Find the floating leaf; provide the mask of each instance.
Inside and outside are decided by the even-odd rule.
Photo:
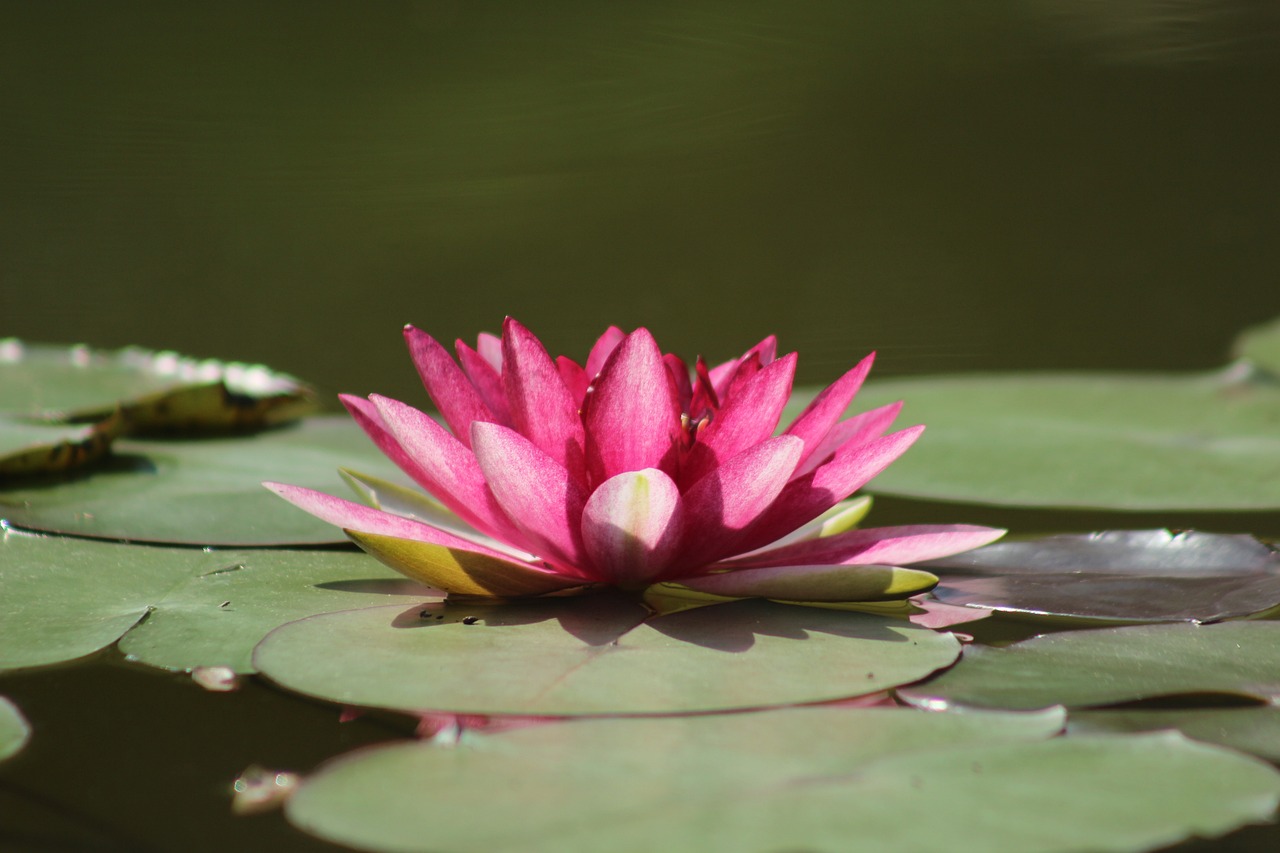
[[[124,422],[122,415],[117,410],[101,421],[86,426],[52,425],[22,422],[0,417],[0,483],[19,478],[65,472],[99,461],[110,451],[113,441],[123,432]]]
[[[1142,509],[1272,510],[1280,507],[1280,384],[1244,369],[1231,369],[1217,373],[1178,375],[1064,374],[980,375],[913,379],[869,384],[858,397],[859,410],[905,399],[904,422],[928,424],[927,432],[914,447],[868,487],[871,492],[937,500],[1019,506]]]
[[[0,518],[29,529],[132,541],[214,545],[257,545],[333,543],[346,541],[340,530],[297,510],[261,487],[262,480],[278,480],[329,491],[342,486],[336,468],[351,462],[379,477],[403,478],[348,417],[323,417],[247,436],[184,440],[119,440],[112,461],[67,482],[40,482],[0,491]]]
[[[1150,530],[1054,536],[1032,541],[999,543],[920,565],[942,578],[933,595],[943,603],[1034,614],[1131,621],[1214,621],[1256,613],[1280,604],[1280,554],[1250,536]]]
[[[120,649],[131,658],[153,666],[177,670],[220,665],[241,673],[253,671],[251,660],[253,648],[269,631],[285,623],[316,614],[397,602],[401,606],[438,601],[440,596],[359,553],[271,550],[219,553],[219,567],[190,578],[169,592],[146,621],[129,632],[120,642]]]
[[[1249,697],[1269,701],[1280,696],[1280,622],[1252,621],[1200,625],[1183,623],[1131,626],[1037,636],[1005,648],[968,646],[959,664],[927,683],[900,690],[900,696],[911,703],[934,708],[957,706],[1016,709],[1030,709],[1061,705],[1073,708],[1105,705],[1168,696],[1209,693]]]
[[[70,538],[49,538],[8,531],[0,542],[0,619],[4,640],[0,645],[0,670],[38,666],[76,659],[111,645],[150,613],[136,635],[128,635],[121,647],[138,659],[156,666],[181,669],[202,665],[228,665],[248,672],[250,650],[272,628],[302,616],[396,600],[421,600],[425,592],[360,554],[343,552],[301,552],[279,551],[225,552],[133,546]]]
[[[9,338],[0,341],[0,411],[48,420],[83,422],[99,422],[119,407],[131,431],[140,433],[192,430],[205,431],[255,429],[290,421],[316,409],[313,392],[296,379],[261,366],[190,358],[171,352],[155,352],[133,347],[112,352],[92,350],[83,346],[31,345]]]
[[[1246,359],[1275,376],[1280,376],[1280,316],[1269,322],[1246,329],[1238,336],[1233,345],[1233,355]]]
[[[444,749],[422,743],[364,749],[333,761],[305,780],[285,809],[290,821],[311,834],[360,849],[384,851],[631,851],[769,853],[782,850],[832,851],[1136,851],[1169,844],[1193,835],[1216,836],[1245,823],[1266,820],[1280,797],[1280,773],[1259,761],[1172,735],[1044,739],[1057,727],[1055,712],[1029,717],[982,713],[926,714],[884,709],[790,709],[710,718],[595,720],[522,729]],[[1117,797],[1116,790],[1142,791],[1139,797]]]
[[[18,753],[26,744],[30,737],[30,727],[18,708],[6,697],[0,695],[0,762]]]
[[[436,710],[481,714],[505,713],[557,715],[690,712],[822,701],[873,692],[920,679],[955,660],[960,650],[956,638],[889,618],[755,601],[742,601],[649,618],[646,609],[630,599],[596,595],[573,599],[531,601],[501,605],[440,604],[424,608],[382,607],[312,617],[276,629],[257,647],[253,663],[270,678],[291,690],[339,702],[411,711]]]
[[[1125,733],[1177,729],[1190,738],[1233,748],[1275,762],[1280,762],[1280,708],[1272,706],[1253,706],[1249,707],[1211,707],[1195,708],[1088,710],[1071,711],[1068,731],[1082,733]]]

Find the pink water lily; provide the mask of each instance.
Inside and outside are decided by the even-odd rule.
[[[268,483],[270,489],[313,515],[341,527],[362,548],[402,573],[454,595],[507,597],[556,594],[603,584],[636,590],[660,583],[713,595],[808,601],[869,601],[902,598],[930,588],[937,578],[902,566],[971,549],[997,539],[1004,531],[968,525],[929,525],[849,530],[859,511],[840,504],[905,451],[924,430],[919,425],[885,435],[901,403],[842,418],[873,363],[870,355],[823,391],[780,433],[775,434],[792,389],[797,355],[776,356],[776,339],[768,337],[740,357],[714,367],[662,353],[648,329],[605,331],[582,364],[565,357],[553,359],[531,331],[508,317],[500,338],[482,333],[474,348],[458,340],[455,360],[439,342],[413,326],[404,330],[410,353],[444,424],[414,407],[382,396],[341,398],[354,418],[381,450],[431,496],[357,473],[345,472],[365,504],[286,484]]]

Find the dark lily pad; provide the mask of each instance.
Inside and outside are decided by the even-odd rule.
[[[1034,374],[954,376],[870,383],[856,400],[859,410],[905,399],[902,423],[925,423],[928,429],[915,446],[867,487],[871,492],[927,499],[1031,507],[1090,507],[1132,510],[1186,509],[1255,511],[1280,509],[1280,383],[1242,364],[1217,373],[1184,375]]]
[[[1004,648],[969,646],[958,664],[929,682],[900,690],[898,694],[912,704],[933,708],[957,706],[1030,710],[1059,704],[1071,708],[1100,706],[1178,695],[1217,694],[1273,701],[1280,696],[1280,621],[1239,621],[1205,625],[1181,623],[1132,626],[1042,635]]]
[[[275,629],[257,648],[253,662],[264,674],[288,689],[333,701],[409,711],[434,710],[481,714],[572,715],[621,713],[640,714],[707,711],[822,701],[875,692],[921,679],[959,656],[959,642],[953,637],[886,617],[744,600],[651,618],[636,601],[596,594],[573,599],[532,601],[500,605],[443,604],[426,607],[382,607],[316,616]]]
[[[434,600],[428,592],[359,553],[268,550],[244,552],[134,546],[73,538],[45,537],[10,531],[0,541],[0,618],[4,640],[0,645],[0,671],[58,663],[89,655],[125,637],[120,647],[134,659],[173,670],[216,665],[250,672],[249,656],[255,644],[274,627],[307,615],[383,603]]]
[[[1238,336],[1233,346],[1233,354],[1247,360],[1275,376],[1280,377],[1280,316],[1268,322],[1247,329]]]
[[[110,452],[112,443],[123,431],[124,419],[117,410],[101,421],[86,426],[70,425],[52,425],[16,421],[0,417],[0,484],[23,478],[71,471],[102,459]]]
[[[1280,762],[1280,708],[1273,706],[1253,706],[1249,707],[1215,707],[1148,709],[1077,710],[1070,713],[1068,731],[1074,733],[1127,733],[1176,729],[1193,739],[1225,746],[1255,755],[1273,762]]]
[[[30,737],[30,727],[18,708],[6,697],[0,695],[0,762],[18,753],[25,745]]]
[[[1250,536],[1149,530],[1054,536],[1032,541],[998,543],[958,555],[922,564],[941,578],[933,594],[940,601],[950,604],[1024,613],[1126,621],[1214,621],[1256,613],[1280,604],[1280,554]]]
[[[71,480],[33,482],[0,491],[0,517],[27,529],[142,542],[218,545],[278,545],[346,542],[343,532],[287,504],[261,486],[263,480],[276,480],[334,492],[346,490],[336,470],[349,463],[374,475],[401,481],[403,477],[347,417],[310,418],[299,423],[247,436],[180,440],[118,440],[111,461]]]
[[[97,422],[119,409],[133,433],[192,430],[207,431],[254,429],[289,421],[315,410],[314,392],[297,380],[258,365],[195,359],[170,352],[155,352],[134,347],[109,352],[74,346],[27,344],[14,339],[0,340],[0,413],[61,422]]]
[[[1045,739],[1056,729],[1054,712],[1028,718],[991,713],[923,714],[900,710],[791,709],[770,712],[698,718],[595,720],[522,729],[444,749],[428,744],[402,744],[361,750],[332,761],[306,780],[285,808],[291,822],[313,835],[361,849],[384,851],[494,851],[766,853],[783,850],[830,851],[1137,851],[1170,844],[1193,835],[1216,836],[1245,823],[1266,820],[1280,797],[1280,774],[1262,762],[1173,734]],[[1115,790],[1141,790],[1141,797],[1116,797]]]

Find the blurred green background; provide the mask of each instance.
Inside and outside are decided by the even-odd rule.
[[[915,0],[911,2],[704,0],[501,2],[276,0],[272,2],[0,0],[0,335],[112,347],[129,343],[272,365],[318,382],[324,391],[381,392],[416,399],[417,384],[398,333],[410,321],[445,339],[497,328],[504,313],[520,317],[556,351],[580,357],[605,324],[649,325],[666,349],[724,358],[772,331],[801,353],[801,382],[828,381],[870,348],[881,351],[879,375],[1023,368],[1187,368],[1220,365],[1234,330],[1280,313],[1280,165],[1274,93],[1280,88],[1280,6],[1269,0]]]

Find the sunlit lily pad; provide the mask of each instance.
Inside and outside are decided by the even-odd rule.
[[[995,714],[921,714],[898,710],[792,709],[743,715],[649,720],[596,720],[524,729],[447,749],[417,743],[371,748],[334,760],[307,779],[285,809],[292,823],[327,840],[375,851],[631,851],[767,853],[784,850],[829,851],[1136,851],[1169,844],[1194,835],[1214,836],[1269,816],[1280,794],[1280,774],[1262,762],[1174,735],[1045,739],[1057,725],[1053,714],[1024,718]],[[1114,791],[1142,790],[1142,797],[1116,797]]]
[[[100,460],[110,452],[112,443],[123,431],[124,421],[120,413],[115,411],[102,420],[88,425],[54,425],[21,421],[0,417],[0,483],[33,476],[67,472]]]
[[[1106,705],[1167,696],[1198,694],[1223,694],[1273,701],[1280,697],[1280,622],[1254,621],[1199,625],[1182,623],[1121,627],[1038,636],[1005,648],[969,646],[956,666],[931,681],[899,691],[911,703],[934,708],[956,706],[1016,709],[1034,709],[1058,704],[1074,708]]]
[[[254,647],[272,628],[314,614],[399,602],[403,605],[436,601],[442,596],[397,574],[360,553],[266,550],[220,553],[219,567],[190,578],[167,594],[147,620],[125,635],[118,647],[132,659],[166,669],[188,669],[198,666],[224,666],[239,672],[252,672],[251,656]]]
[[[1280,763],[1280,708],[1273,706],[1253,706],[1249,707],[1223,707],[1144,709],[1133,708],[1071,711],[1068,730],[1074,733],[1128,733],[1169,729],[1177,729],[1190,738],[1229,747]]]
[[[25,745],[30,737],[30,727],[18,708],[6,697],[0,696],[0,762],[18,753]]]
[[[956,638],[888,618],[746,600],[646,619],[648,611],[632,600],[597,595],[573,599],[532,601],[505,605],[442,604],[425,607],[383,607],[312,617],[276,629],[257,648],[253,663],[269,677],[291,690],[339,702],[404,710],[560,715],[687,712],[813,702],[869,693],[917,680],[954,661],[960,650]]]
[[[307,419],[300,423],[247,436],[177,440],[121,440],[116,443],[113,460],[66,482],[25,483],[0,492],[0,516],[19,526],[38,530],[133,541],[225,545],[305,544],[346,542],[341,531],[297,510],[260,486],[263,480],[278,480],[330,491],[345,489],[336,469],[347,463],[375,475],[403,481],[403,477],[346,416]]]
[[[1043,374],[978,375],[913,379],[868,384],[856,402],[858,410],[905,399],[902,422],[927,424],[927,431],[915,446],[868,487],[871,492],[928,499],[1032,507],[1092,507],[1134,510],[1185,509],[1230,510],[1270,510],[1280,508],[1280,384],[1241,365],[1218,373],[1181,375]]]
[[[142,547],[71,538],[34,536],[10,531],[0,541],[0,670],[39,666],[77,659],[109,646],[146,617],[137,637],[127,636],[123,648],[145,663],[178,669],[202,665],[224,665],[247,671],[249,652],[272,627],[306,615],[401,600],[431,600],[428,594],[360,554],[340,552],[232,551],[207,552],[201,549]]]
[[[315,410],[314,393],[296,379],[258,365],[195,359],[170,352],[155,352],[133,347],[107,352],[84,347],[29,344],[11,338],[0,340],[0,412],[62,422],[96,422],[119,408],[132,431],[257,429],[294,419]]]
[[[951,604],[1025,613],[1127,621],[1213,621],[1255,613],[1280,604],[1280,554],[1250,536],[1147,530],[1054,536],[1032,541],[1004,542],[923,564],[942,579],[932,593],[940,601]]]
[[[1234,342],[1233,353],[1237,356],[1246,359],[1275,376],[1280,376],[1280,316],[1271,321],[1249,328],[1242,332]]]

